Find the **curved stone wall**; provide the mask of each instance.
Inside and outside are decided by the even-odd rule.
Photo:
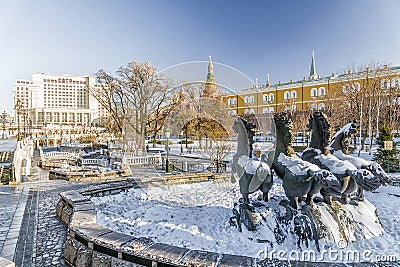
[[[110,266],[130,266],[134,267],[145,266],[216,266],[220,267],[235,266],[255,266],[256,259],[240,256],[220,254],[211,252],[188,249],[155,242],[147,238],[140,238],[116,232],[96,223],[96,214],[94,206],[90,199],[91,196],[101,196],[120,193],[131,188],[140,187],[136,180],[127,180],[94,186],[78,191],[69,191],[61,193],[56,208],[57,216],[69,227],[65,245],[64,256],[67,264],[71,266],[91,266],[95,267]],[[199,182],[214,179],[227,179],[227,176],[216,177],[211,174],[190,174],[165,177],[165,184],[172,184],[186,182]],[[152,179],[148,179],[139,185],[144,186],[152,183]]]
[[[61,193],[56,208],[57,216],[68,226],[68,230],[64,252],[65,261],[70,266],[91,266],[95,267],[112,266],[138,267],[145,266],[153,267],[186,266],[211,266],[216,267],[241,266],[245,267],[266,266],[294,266],[298,267],[307,266],[330,266],[341,267],[347,266],[342,263],[332,263],[316,262],[318,263],[271,260],[260,261],[259,259],[241,256],[231,255],[188,249],[155,242],[148,238],[136,237],[116,232],[96,223],[96,214],[94,206],[90,199],[91,196],[103,196],[111,194],[116,194],[129,189],[145,186],[154,182],[161,182],[156,178],[149,178],[141,181],[140,185],[133,179],[92,186],[78,191],[69,191]],[[168,177],[163,177],[165,185],[206,181],[212,179],[229,179],[228,175],[216,177],[210,174],[199,174],[175,175]],[[359,266],[372,266],[364,262]],[[388,265],[382,263],[382,266],[394,266]],[[358,266],[355,262],[352,266]]]

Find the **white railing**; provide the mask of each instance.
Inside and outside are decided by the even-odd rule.
[[[41,156],[42,160],[55,160],[72,159],[76,159],[80,158],[80,157],[79,153],[66,152],[62,152],[52,151],[53,152],[43,153]]]
[[[61,143],[60,146],[69,147],[77,147],[81,148],[92,147],[93,144],[91,143],[84,143],[74,142],[70,142],[68,143]]]
[[[161,165],[162,160],[161,158],[161,154],[150,155],[140,156],[136,156],[132,154],[125,154],[122,159],[122,162],[127,165],[129,166],[148,165]]]
[[[106,167],[107,165],[107,160],[105,159],[92,159],[88,158],[90,159],[82,159],[82,165],[93,165]]]

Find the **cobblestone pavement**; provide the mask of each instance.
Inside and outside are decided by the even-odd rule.
[[[66,236],[66,227],[56,216],[55,211],[55,207],[58,200],[58,194],[63,191],[78,189],[90,185],[86,183],[73,184],[62,181],[49,181],[26,184],[16,187],[10,187],[6,186],[0,187],[0,211],[2,215],[0,219],[0,256],[15,262],[15,266],[64,266],[63,253],[64,244]],[[19,223],[15,218],[20,218]]]
[[[25,204],[27,200],[28,196],[28,190],[22,187],[15,188],[6,186],[0,186],[0,257],[12,260],[16,246],[19,235],[20,227],[22,221],[25,208]]]

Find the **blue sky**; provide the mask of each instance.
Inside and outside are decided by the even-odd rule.
[[[150,0],[113,1],[93,0],[40,0],[34,1],[0,0],[0,89],[3,97],[0,106],[1,110],[12,111],[12,83],[19,78],[31,79],[31,72],[67,73],[77,75],[91,75],[101,68],[111,72],[133,60],[151,62],[160,69],[188,61],[207,60],[211,54],[214,61],[229,65],[243,72],[253,80],[257,77],[260,83],[264,83],[268,72],[272,83],[279,81],[298,80],[308,75],[311,58],[311,51],[315,51],[317,71],[320,75],[326,76],[352,65],[361,65],[376,61],[400,65],[400,0],[379,0],[291,1],[238,1],[220,0],[216,1]]]

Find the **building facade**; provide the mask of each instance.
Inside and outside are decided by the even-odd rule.
[[[26,80],[17,80],[13,86],[15,117],[15,122],[19,121],[20,124],[29,124],[33,126],[42,126],[53,125],[88,126],[95,125],[98,120],[105,115],[105,111],[99,103],[89,92],[89,88],[95,85],[95,78],[88,76],[80,76],[37,73],[32,73],[32,81]]]
[[[273,85],[268,82],[264,85],[258,86],[257,84],[250,88],[247,88],[236,93],[222,96],[223,100],[227,105],[230,114],[234,115],[261,114],[285,111],[325,110],[328,104],[340,100],[340,95],[349,91],[349,87],[360,90],[360,85],[369,79],[379,80],[381,92],[379,93],[386,94],[396,92],[400,93],[400,67],[388,67],[386,64],[380,71],[366,69],[357,73],[350,71],[345,74],[337,75],[333,73],[328,77],[320,77],[316,71],[315,61],[313,52],[309,77],[299,81],[290,81],[285,83],[279,82]]]

